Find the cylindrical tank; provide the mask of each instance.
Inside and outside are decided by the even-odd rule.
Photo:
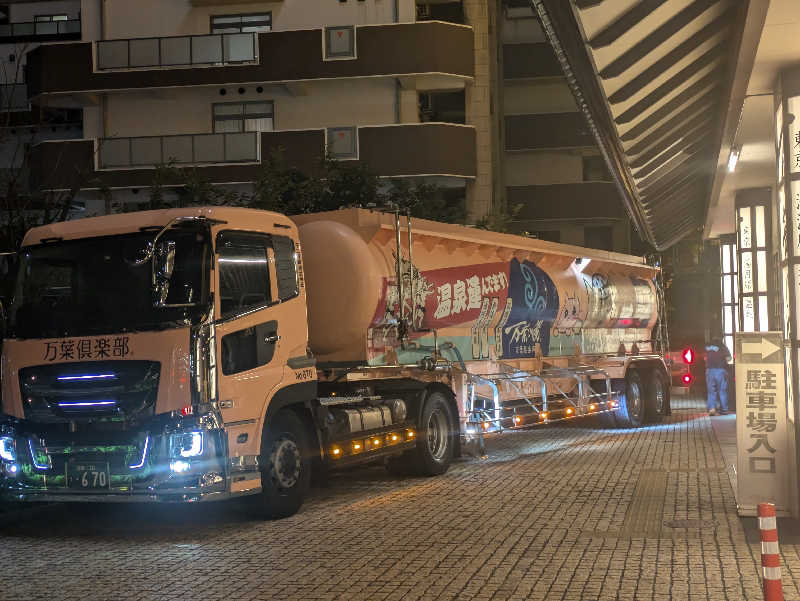
[[[405,217],[401,222],[404,317],[413,323],[408,338],[419,347],[431,346],[435,329],[439,343],[451,342],[465,361],[485,359],[521,359],[534,357],[538,346],[544,356],[574,355],[577,347],[583,354],[616,353],[622,344],[629,351],[635,343],[645,352],[658,312],[653,278],[657,272],[640,258],[422,220],[412,220],[413,245],[410,268]],[[359,208],[293,217],[299,226],[308,304],[310,346],[321,363],[369,363],[378,366],[396,355],[403,364],[422,358],[419,350],[399,348],[396,325],[401,314],[396,273],[397,246],[394,215]]]

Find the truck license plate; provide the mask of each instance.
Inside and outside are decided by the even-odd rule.
[[[69,488],[88,490],[106,489],[110,489],[110,481],[109,466],[107,462],[103,463],[73,463],[71,462],[67,464],[67,479]]]

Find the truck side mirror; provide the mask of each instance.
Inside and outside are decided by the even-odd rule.
[[[166,306],[169,293],[169,285],[174,270],[176,246],[175,241],[170,240],[168,241],[161,241],[157,244],[153,254],[152,271],[152,279],[154,306],[159,308]]]

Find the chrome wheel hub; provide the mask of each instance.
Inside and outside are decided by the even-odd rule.
[[[277,440],[270,458],[271,472],[272,477],[279,487],[286,489],[291,488],[297,484],[300,476],[302,462],[300,452],[297,444],[292,440],[286,439]]]

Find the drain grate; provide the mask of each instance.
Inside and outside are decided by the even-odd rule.
[[[676,529],[692,529],[696,528],[703,529],[712,529],[716,528],[717,524],[714,520],[692,519],[677,519],[677,520],[664,521],[664,527]]]
[[[620,534],[624,537],[635,537],[658,538],[661,533],[663,509],[667,484],[667,472],[661,470],[641,471],[633,497],[626,513]]]

